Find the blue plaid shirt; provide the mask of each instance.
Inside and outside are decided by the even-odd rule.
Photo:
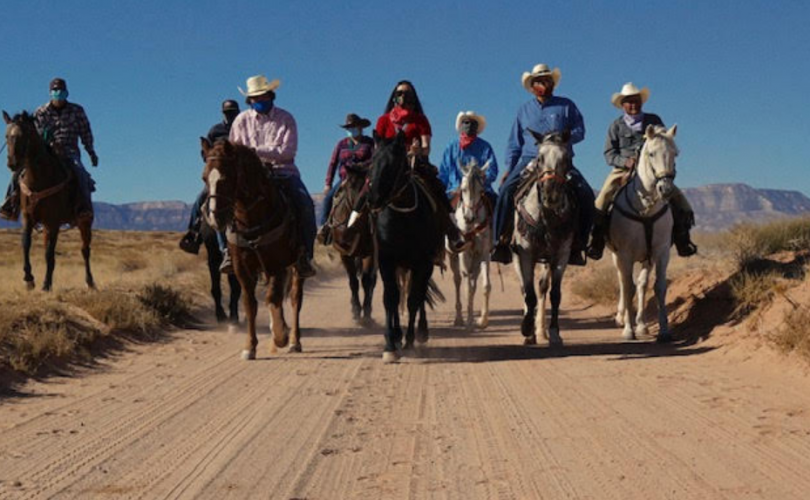
[[[39,107],[34,114],[37,126],[41,133],[47,133],[50,140],[57,144],[68,157],[78,159],[80,155],[78,144],[79,137],[89,155],[94,154],[93,137],[89,122],[82,106],[68,102],[60,111],[49,103]]]

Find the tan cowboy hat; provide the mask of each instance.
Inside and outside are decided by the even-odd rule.
[[[247,91],[245,91],[240,87],[238,87],[239,92],[244,96],[251,97],[259,96],[276,89],[280,86],[280,80],[276,79],[269,81],[267,79],[264,75],[257,75],[249,78],[246,80]]]
[[[540,63],[534,66],[531,72],[524,72],[522,76],[522,84],[526,90],[532,93],[532,88],[531,83],[532,79],[542,76],[551,76],[554,82],[556,88],[561,77],[561,72],[559,68],[549,69],[548,65]]]
[[[460,128],[462,120],[466,117],[475,120],[478,124],[477,135],[480,135],[484,130],[486,126],[486,120],[484,116],[476,114],[474,111],[461,111],[457,116],[455,126],[457,132],[460,132]]]
[[[637,95],[641,97],[642,104],[646,102],[649,96],[649,90],[646,86],[640,90],[631,82],[627,82],[622,88],[620,92],[612,94],[611,101],[615,107],[622,109],[622,100],[626,97]]]

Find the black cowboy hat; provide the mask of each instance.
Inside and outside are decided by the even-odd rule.
[[[345,129],[352,128],[365,128],[371,125],[371,123],[368,119],[360,118],[357,114],[351,113],[347,115],[345,124],[339,126]]]
[[[52,79],[49,85],[49,90],[67,90],[66,83],[64,79],[60,78],[56,78]]]
[[[240,111],[238,103],[235,100],[229,99],[222,102],[222,110],[223,112],[228,111]]]

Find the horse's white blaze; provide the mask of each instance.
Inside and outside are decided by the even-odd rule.
[[[359,218],[360,217],[360,213],[356,211],[352,211],[350,215],[349,220],[347,226],[347,228],[351,228],[356,222]]]
[[[216,193],[219,182],[221,178],[221,173],[215,169],[210,171],[208,177],[209,197],[209,201],[208,205],[209,213],[213,214],[216,210]]]

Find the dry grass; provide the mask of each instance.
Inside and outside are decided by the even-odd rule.
[[[85,289],[79,237],[77,231],[68,231],[61,235],[58,247],[53,293],[27,292],[22,281],[22,259],[17,230],[0,231],[0,250],[4,256],[0,271],[0,369],[27,375],[41,373],[49,368],[88,360],[100,342],[121,337],[148,339],[157,339],[167,325],[182,325],[188,321],[196,304],[208,304],[207,290],[209,286],[204,251],[198,256],[188,255],[177,249],[178,233],[144,233],[113,231],[94,232],[91,261],[98,291]],[[40,285],[45,270],[42,243],[38,238],[32,250],[32,263],[35,277]]]
[[[772,336],[772,340],[778,348],[784,352],[795,352],[801,356],[806,360],[810,361],[810,311],[805,307],[797,307],[785,315],[784,322],[781,328]]]
[[[737,225],[725,234],[724,241],[725,246],[739,269],[744,270],[770,255],[783,251],[796,251],[810,248],[810,218],[797,218],[777,221],[761,225],[747,224]]]
[[[742,271],[731,278],[730,284],[732,297],[735,304],[734,314],[738,317],[747,315],[771,301],[776,294],[785,291],[787,287],[779,274],[773,271],[757,272]]]
[[[577,274],[572,281],[571,290],[578,296],[595,304],[612,305],[617,301],[619,291],[617,273],[611,262],[609,257],[606,256],[596,264],[593,272],[583,276]]]

